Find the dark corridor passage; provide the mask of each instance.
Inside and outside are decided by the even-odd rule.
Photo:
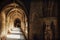
[[[10,32],[7,36],[6,40],[25,40],[25,38],[21,29],[21,23],[20,19],[16,18],[18,19],[15,19],[14,24],[14,28],[12,28]]]
[[[14,27],[21,27],[21,22],[18,18],[16,19],[15,19],[14,23]]]
[[[27,37],[28,31],[27,31],[27,26],[26,25],[27,25],[27,18],[24,9],[20,8],[20,5],[16,3],[12,3],[4,7],[6,10],[3,10],[2,12],[4,11],[4,13],[1,13],[2,17],[3,20],[2,20],[2,25],[4,25],[2,26],[1,37],[0,38],[1,40],[26,40]],[[8,12],[8,13],[5,13],[5,12]],[[4,39],[5,36],[5,39]],[[7,8],[7,7],[9,7]],[[10,10],[10,9],[12,9]],[[6,14],[8,14],[6,15]],[[5,7],[6,7],[6,8]],[[18,8],[19,7],[19,8]],[[7,16],[7,17],[6,17]],[[5,21],[6,20],[6,21]]]

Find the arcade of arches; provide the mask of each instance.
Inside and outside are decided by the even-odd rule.
[[[23,33],[27,39],[28,35],[28,31],[27,27],[28,29],[27,25],[28,27],[27,21],[27,17],[24,10],[21,8],[19,8],[19,5],[15,3],[11,3],[13,4],[10,4],[4,7],[1,12],[2,22],[1,32],[1,36],[0,37],[7,36],[9,33],[10,35],[11,30],[15,27],[20,28]]]
[[[57,9],[58,5],[57,1],[52,0],[46,1],[47,0],[43,1],[39,0],[40,1],[36,0],[37,1],[33,0],[32,0],[29,2],[25,0],[23,0],[24,1],[20,2],[22,0],[13,0],[14,1],[16,2],[12,2],[13,1],[11,0],[11,2],[12,3],[7,4],[5,5],[4,3],[5,2],[2,3],[0,7],[1,7],[0,12],[0,40],[56,40],[60,39],[60,30],[59,32],[60,28],[58,25],[58,24],[60,21],[60,17],[58,18],[57,19],[58,15],[58,7]],[[2,7],[3,3],[4,5],[6,6]],[[10,1],[6,2],[8,3]]]

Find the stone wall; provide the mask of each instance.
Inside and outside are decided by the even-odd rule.
[[[43,23],[47,21],[44,21],[46,17],[47,20],[50,20],[49,23],[51,20],[50,19],[53,19],[53,21],[56,20],[57,23],[57,3],[54,2],[52,1],[53,2],[49,1],[49,2],[43,2],[43,1],[31,1],[31,4],[30,4],[30,15],[29,15],[29,40],[44,40],[44,32],[43,31],[44,29],[43,29]],[[55,33],[55,36],[58,36],[56,35],[57,33]],[[54,30],[57,31],[57,29]],[[55,17],[56,19],[54,19]],[[56,38],[57,39],[57,37]],[[49,3],[50,2],[50,3]],[[53,5],[53,6],[52,6]],[[54,15],[53,15],[54,14]],[[51,18],[50,17],[51,17]],[[55,23],[54,23],[55,24]]]
[[[0,13],[0,33],[1,35],[1,31],[2,23],[2,17]]]
[[[30,17],[29,20],[30,18],[29,30],[30,28],[29,35],[30,40],[38,40],[42,37],[41,34],[42,36],[42,32],[41,29],[42,31],[41,25],[42,27],[42,20],[43,22],[42,18],[43,20],[42,16],[43,18],[42,9],[42,2],[38,1],[40,2],[31,2],[30,9]],[[40,34],[40,32],[41,32],[41,33]]]

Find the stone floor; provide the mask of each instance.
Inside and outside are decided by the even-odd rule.
[[[16,27],[12,29],[10,34],[8,34],[6,40],[25,40],[24,36],[19,28]]]

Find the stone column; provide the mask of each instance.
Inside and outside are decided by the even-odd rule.
[[[1,36],[1,40],[5,40],[7,38],[5,38],[7,33],[6,30],[6,23],[4,22],[6,22],[5,18],[6,16],[4,12],[1,13],[2,17],[2,27]]]

